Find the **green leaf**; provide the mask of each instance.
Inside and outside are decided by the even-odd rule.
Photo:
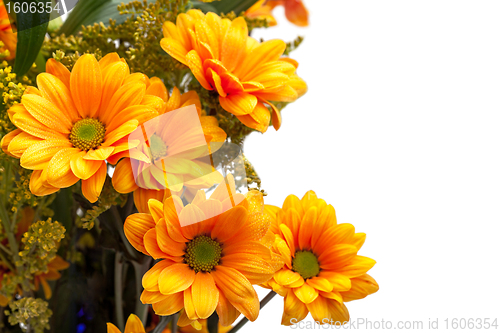
[[[82,26],[86,26],[101,22],[107,25],[110,19],[116,20],[117,24],[123,23],[129,15],[120,15],[117,9],[118,5],[123,3],[126,4],[134,0],[80,0],[71,12],[59,31],[60,34],[70,35],[75,34],[80,30]],[[148,2],[153,2],[156,0],[148,0]]]
[[[46,12],[40,13],[36,12],[32,14],[30,11],[24,12],[20,11],[17,15],[18,40],[17,44],[16,57],[14,67],[14,71],[18,76],[22,76],[29,70],[36,59],[43,43],[47,29],[50,17],[50,13]],[[38,3],[50,3],[50,0],[18,0],[19,3],[26,2],[30,4],[35,2],[38,7]]]
[[[238,15],[248,9],[259,0],[220,0],[209,4],[215,8],[215,13],[222,13],[226,14],[234,11]]]

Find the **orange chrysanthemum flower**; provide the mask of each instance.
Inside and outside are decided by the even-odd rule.
[[[149,201],[150,214],[135,214],[127,218],[124,227],[126,237],[136,249],[156,259],[162,259],[145,274],[142,281],[144,289],[141,298],[143,303],[152,304],[154,311],[160,315],[168,315],[181,311],[178,326],[199,325],[197,319],[206,319],[216,310],[223,327],[232,324],[241,313],[253,322],[259,314],[259,300],[252,285],[266,282],[283,263],[278,256],[269,251],[275,236],[268,230],[271,221],[264,210],[262,193],[255,191],[249,192],[246,197],[234,192],[234,180],[228,176],[227,183],[220,184],[207,201],[203,191],[199,191],[192,203],[184,206],[178,196],[172,196],[162,203],[153,199]],[[231,191],[235,195],[228,195],[228,187]],[[239,202],[237,206],[230,208],[233,204]]]
[[[354,228],[351,224],[337,224],[334,208],[323,200],[318,198],[313,191],[308,191],[301,200],[293,195],[287,196],[282,209],[266,205],[266,210],[273,222],[271,229],[276,235],[274,251],[280,254],[285,263],[284,267],[273,276],[264,286],[272,289],[284,297],[284,311],[282,319],[282,325],[291,325],[290,319],[294,318],[298,321],[303,320],[310,311],[314,320],[322,323],[331,322],[345,322],[349,320],[349,314],[344,302],[363,298],[377,291],[379,286],[366,272],[374,266],[374,260],[357,254],[367,236],[363,233],[355,233]]]
[[[0,48],[0,52],[9,51],[9,55],[4,59],[9,60],[14,59],[16,54],[17,40],[17,33],[13,32],[5,5],[3,0],[0,0],[0,40],[4,45],[4,47]]]
[[[308,11],[302,2],[302,0],[268,0],[265,5],[273,9],[277,6],[284,6],[285,10],[285,15],[288,20],[292,23],[298,26],[303,27],[308,26],[309,22],[308,23],[308,18],[309,14]]]
[[[161,41],[162,48],[174,58],[189,67],[200,84],[207,90],[213,90],[219,94],[219,101],[222,108],[236,116],[245,125],[262,132],[267,130],[271,117],[266,105],[272,108],[272,125],[277,129],[281,126],[281,116],[279,110],[269,101],[284,102],[292,102],[305,93],[307,89],[305,82],[296,75],[297,62],[289,58],[281,58],[287,44],[280,40],[272,40],[261,43],[248,35],[248,28],[244,17],[239,17],[234,20],[224,19],[213,13],[204,14],[198,10],[191,10],[184,14],[180,14],[177,18],[176,24],[166,21],[163,28],[164,37]]]
[[[30,189],[32,193],[39,196],[54,193],[60,188],[69,187],[82,179],[82,193],[91,202],[96,202],[103,186],[107,171],[106,160],[110,161],[114,155],[126,156],[129,149],[128,134],[135,130],[139,124],[158,115],[158,110],[164,107],[164,101],[156,95],[155,85],[144,75],[139,73],[131,74],[127,65],[115,52],[107,55],[98,62],[93,55],[88,54],[81,56],[75,64],[71,73],[61,64],[51,58],[47,63],[47,72],[37,75],[37,88],[29,87],[23,96],[21,103],[15,105],[8,111],[12,122],[18,129],[6,135],[2,140],[2,148],[12,155],[19,158],[22,167],[33,170],[30,183]]]
[[[160,115],[174,111],[171,117],[158,117],[159,119],[146,124],[148,135],[147,141],[143,141],[131,152],[123,152],[131,156],[120,161],[115,169],[112,180],[114,188],[120,193],[127,193],[134,192],[134,202],[140,212],[149,212],[147,204],[148,200],[153,198],[162,202],[173,193],[179,194],[186,185],[190,190],[210,187],[215,184],[207,179],[212,173],[212,166],[206,163],[208,158],[201,160],[199,150],[193,149],[195,145],[205,146],[217,142],[225,142],[226,134],[218,125],[217,118],[210,116],[201,116],[201,104],[197,93],[193,90],[183,94],[175,86],[170,97],[165,86],[158,79],[158,91],[162,91],[161,96],[165,103],[165,108],[160,111]],[[182,112],[174,112],[178,109],[195,104],[198,115],[195,120],[188,117]],[[193,170],[206,170],[202,175],[208,177],[194,177]],[[111,162],[117,161],[121,158],[122,154],[116,154]],[[166,178],[173,180],[172,184],[164,184]],[[168,178],[165,172],[165,164],[168,170]]]
[[[124,332],[123,333],[145,333],[145,330],[143,325],[140,319],[135,314],[131,314],[127,320]],[[107,333],[122,333],[114,324],[110,323],[107,323]]]

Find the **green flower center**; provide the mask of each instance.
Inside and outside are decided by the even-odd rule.
[[[295,257],[292,261],[292,270],[298,273],[305,279],[311,278],[317,276],[320,271],[320,266],[317,257],[312,252],[308,251],[298,251],[295,253]]]
[[[196,272],[210,272],[219,262],[221,258],[221,254],[222,250],[220,243],[205,235],[201,235],[196,237],[192,240],[187,243],[186,253],[184,257],[185,262]]]
[[[149,139],[150,145],[150,149],[153,160],[157,160],[167,155],[167,146],[159,136],[154,134]]]
[[[99,147],[104,140],[105,132],[105,127],[103,123],[96,119],[90,118],[78,120],[74,125],[69,136],[70,141],[73,145],[73,147],[77,148],[83,151],[87,151],[91,149],[95,149]]]

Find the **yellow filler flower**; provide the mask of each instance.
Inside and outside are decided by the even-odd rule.
[[[51,194],[62,188],[71,186],[82,179],[82,193],[90,202],[96,202],[104,184],[107,171],[106,161],[115,155],[133,148],[128,141],[128,136],[139,124],[158,115],[158,108],[162,108],[163,101],[150,95],[147,77],[141,73],[130,74],[128,64],[115,53],[107,55],[98,62],[93,55],[87,54],[80,57],[70,73],[67,68],[53,59],[47,61],[47,72],[37,75],[37,88],[29,87],[23,96],[20,104],[15,105],[8,110],[11,121],[18,129],[6,135],[2,140],[2,147],[7,146],[8,153],[19,158],[22,167],[33,170],[30,183],[30,189],[32,193],[39,196]]]
[[[303,320],[310,311],[314,321],[336,323],[349,321],[349,314],[344,302],[363,298],[377,291],[379,286],[374,279],[365,273],[375,265],[375,260],[357,254],[367,236],[363,233],[356,233],[352,224],[337,224],[334,208],[323,200],[318,198],[313,191],[308,191],[301,200],[293,195],[287,197],[282,208],[266,205],[266,211],[272,219],[271,229],[276,235],[274,251],[280,254],[286,264],[263,286],[272,289],[284,297],[284,311],[282,319],[282,325],[291,325],[290,319]]]
[[[206,319],[216,310],[222,326],[231,325],[241,313],[253,322],[259,314],[259,300],[252,285],[266,282],[284,263],[270,250],[275,236],[269,231],[270,219],[264,212],[263,198],[260,192],[252,191],[245,196],[234,191],[234,180],[228,175],[227,182],[219,185],[208,200],[203,191],[199,191],[191,204],[184,206],[179,197],[173,195],[162,203],[152,198],[149,202],[150,214],[135,214],[127,218],[124,226],[125,234],[132,245],[138,250],[157,259],[162,259],[145,274],[142,281],[144,289],[141,298],[142,303],[152,304],[154,311],[159,315],[170,315],[181,310],[178,326],[192,325],[201,329],[198,319]],[[239,204],[228,210],[234,202]],[[228,195],[228,187],[233,195]]]
[[[190,10],[186,14],[182,13],[177,18],[176,24],[168,21],[164,23],[163,30],[164,37],[161,41],[161,46],[169,55],[190,68],[194,76],[205,89],[217,92],[219,96],[219,102],[223,109],[233,114],[245,125],[264,133],[269,126],[271,115],[266,105],[272,108],[272,125],[278,130],[281,125],[280,111],[269,101],[282,102],[293,102],[307,91],[306,83],[296,75],[297,62],[288,58],[281,58],[287,45],[282,40],[272,40],[261,43],[248,35],[248,28],[244,17],[238,17],[232,21],[212,13],[203,14],[200,10]]]

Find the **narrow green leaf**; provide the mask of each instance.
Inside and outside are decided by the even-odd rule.
[[[32,13],[28,10],[27,12],[17,12],[17,18],[18,38],[16,54],[16,58],[14,66],[14,71],[18,76],[22,76],[29,70],[36,59],[43,43],[47,29],[50,17],[50,13],[46,12],[41,13],[37,12]],[[50,0],[18,0],[19,3],[26,2],[29,4],[34,3],[38,6],[39,3],[50,3]]]
[[[225,14],[229,13],[233,11],[238,15],[243,12],[250,8],[254,4],[259,0],[220,0],[222,1],[217,1],[209,4],[215,9],[216,14],[221,12]]]

